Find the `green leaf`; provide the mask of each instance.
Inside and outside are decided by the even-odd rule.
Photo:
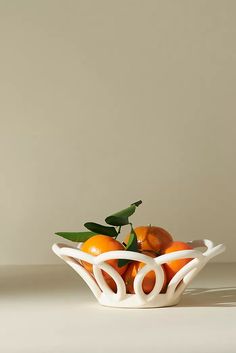
[[[66,239],[70,240],[74,242],[83,242],[87,240],[93,236],[97,234],[98,233],[93,232],[89,232],[85,231],[86,232],[59,232],[55,233],[55,234],[60,236]]]
[[[92,222],[88,222],[84,224],[85,227],[91,231],[96,233],[99,234],[106,235],[112,237],[116,237],[119,235],[114,227],[105,226]]]
[[[132,227],[128,243],[126,246],[125,250],[129,251],[138,252],[138,245],[137,236],[133,228],[134,227]],[[118,262],[118,267],[122,267],[131,261],[133,260],[125,259],[119,259]]]
[[[105,220],[106,223],[115,226],[121,226],[129,224],[129,217],[134,213],[136,209],[142,202],[141,200],[131,204],[129,207],[122,210],[107,217]]]
[[[138,201],[133,203],[130,205],[135,205],[137,208],[141,203],[142,205],[142,200],[140,200]]]
[[[130,235],[129,240],[126,246],[126,250],[129,251],[139,252],[138,249],[138,243],[137,236],[133,228],[132,229]]]
[[[107,217],[105,220],[106,223],[115,226],[121,226],[129,224],[129,216],[131,216],[135,211],[136,207],[135,205],[131,205],[131,206],[116,213],[112,215]]]

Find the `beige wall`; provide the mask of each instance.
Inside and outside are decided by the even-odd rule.
[[[235,107],[236,71],[236,1],[230,1],[66,1],[50,1],[0,0],[0,28],[1,54],[0,77],[0,156],[1,160],[0,179],[1,240],[0,264],[55,263],[59,261],[50,251],[51,244],[58,239],[52,235],[56,230],[81,230],[84,222],[89,220],[102,221],[105,216],[141,198],[143,202],[133,220],[136,225],[151,223],[165,227],[178,239],[185,240],[206,237],[227,244],[228,250],[217,261],[234,261],[236,240],[236,193],[235,138],[236,134]]]

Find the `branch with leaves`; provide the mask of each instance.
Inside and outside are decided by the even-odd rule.
[[[133,226],[129,219],[130,216],[133,215],[136,209],[142,202],[141,200],[133,203],[128,207],[105,218],[105,222],[110,226],[103,225],[93,222],[87,222],[83,225],[88,229],[88,231],[76,232],[56,232],[55,234],[74,242],[84,242],[93,236],[100,234],[112,237],[116,239],[121,231],[121,228],[126,225],[130,225],[131,229],[129,240],[127,244],[125,244],[125,250],[130,251],[138,252],[138,246],[137,237],[134,230]],[[121,267],[128,263],[131,260],[122,259],[118,259],[118,266]]]

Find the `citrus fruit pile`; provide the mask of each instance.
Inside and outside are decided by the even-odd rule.
[[[90,231],[78,232],[58,232],[56,234],[73,241],[82,243],[80,249],[85,252],[94,256],[111,251],[123,251],[125,250],[138,252],[154,258],[161,255],[181,250],[189,250],[193,249],[190,245],[182,241],[175,241],[170,233],[166,230],[160,227],[151,225],[135,227],[135,229],[129,219],[129,218],[143,201],[137,201],[127,208],[116,213],[106,218],[105,221],[110,226],[106,226],[92,222],[88,222],[83,225]],[[126,287],[126,293],[134,294],[134,280],[136,275],[145,264],[142,262],[126,259],[113,259],[105,261],[111,266],[122,276]],[[165,292],[168,284],[175,274],[192,259],[190,258],[184,258],[171,261],[163,264],[162,267],[164,274],[164,281],[161,293]],[[146,274],[142,283],[143,291],[147,294],[151,292],[155,285],[156,277],[154,270]],[[115,292],[117,291],[116,284],[110,275],[104,271],[102,271],[105,280],[110,288]],[[124,237],[123,241],[119,241],[117,238],[121,231],[121,227],[130,225],[130,232]],[[93,265],[87,262],[81,260],[81,264],[93,277]]]

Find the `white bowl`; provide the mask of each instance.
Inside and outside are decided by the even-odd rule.
[[[178,304],[185,289],[190,282],[211,258],[225,251],[225,245],[221,244],[214,246],[213,242],[207,239],[202,240],[196,240],[188,242],[193,248],[193,250],[184,250],[158,256],[154,258],[148,256],[140,253],[128,251],[110,251],[97,256],[93,256],[84,252],[79,249],[81,244],[80,242],[76,248],[65,244],[54,244],[52,248],[54,252],[77,272],[85,281],[101,305],[116,307],[131,308],[142,308],[172,306]],[[137,274],[134,280],[134,288],[135,294],[127,294],[125,284],[119,273],[111,266],[104,261],[112,259],[127,259],[140,261],[146,264]],[[164,277],[163,269],[161,265],[170,261],[183,258],[192,258],[192,260],[179,270],[169,283],[165,293],[160,293],[163,285]],[[148,294],[143,293],[142,282],[145,276],[150,271],[154,271],[156,276],[156,281],[153,290]],[[114,293],[107,284],[103,277],[102,270],[108,273],[116,283],[118,293]],[[93,265],[94,277],[80,264],[81,259]],[[203,252],[195,248],[204,247],[207,249]]]

